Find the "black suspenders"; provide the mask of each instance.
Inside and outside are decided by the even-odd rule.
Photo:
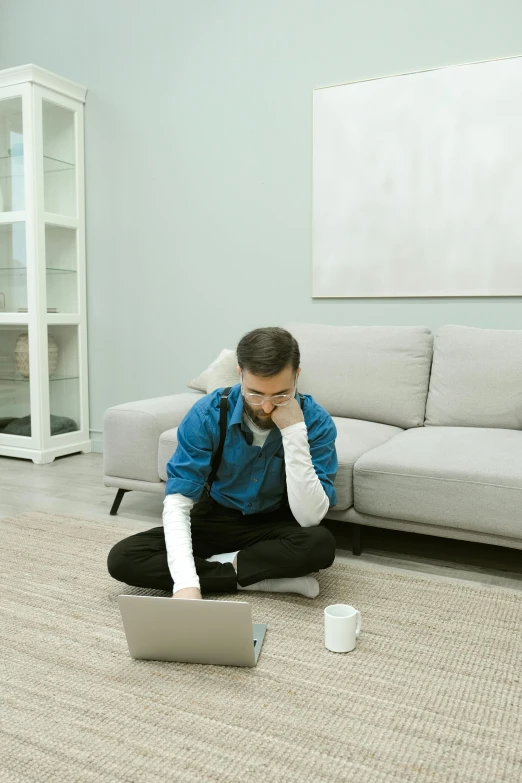
[[[208,496],[210,496],[210,489],[215,478],[221,460],[226,434],[228,403],[228,395],[232,387],[227,387],[222,392],[220,400],[220,418],[219,422],[220,426],[220,439],[217,451],[213,456],[211,466],[211,471],[207,480],[205,487]]]
[[[220,399],[220,417],[219,421],[220,429],[220,439],[217,451],[213,456],[211,466],[211,470],[205,486],[206,493],[210,498],[210,491],[212,484],[215,479],[221,460],[226,436],[228,403],[228,396],[232,387],[228,387],[223,390]],[[304,397],[299,393],[301,409],[304,410]]]

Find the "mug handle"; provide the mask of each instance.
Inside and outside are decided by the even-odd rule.
[[[356,639],[359,635],[361,630],[361,616],[360,612],[356,609],[356,617],[357,615],[356,624],[356,632],[355,630]]]

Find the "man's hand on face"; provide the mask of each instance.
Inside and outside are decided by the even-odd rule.
[[[303,413],[299,403],[296,398],[293,398],[288,405],[276,406],[272,412],[271,417],[272,420],[280,430],[302,421],[304,421]]]

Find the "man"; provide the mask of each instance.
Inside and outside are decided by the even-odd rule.
[[[178,447],[167,465],[167,479],[162,525],[123,539],[113,547],[108,556],[108,570],[114,578],[135,586],[173,591],[173,598],[201,599],[202,593],[253,590],[298,593],[314,599],[320,591],[317,580],[308,574],[331,566],[335,556],[335,539],[320,523],[337,498],[333,484],[338,465],[335,447],[336,427],[328,412],[305,394],[303,410],[296,396],[300,359],[298,343],[289,332],[279,327],[255,329],[242,337],[237,348],[239,383],[229,391],[226,436],[221,461],[209,494],[205,488],[218,443],[221,388],[199,399],[185,416],[178,429]]]

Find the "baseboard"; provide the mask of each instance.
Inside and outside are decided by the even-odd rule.
[[[103,432],[100,430],[90,430],[90,435],[92,446],[92,451],[98,453],[103,453],[104,449]]]

